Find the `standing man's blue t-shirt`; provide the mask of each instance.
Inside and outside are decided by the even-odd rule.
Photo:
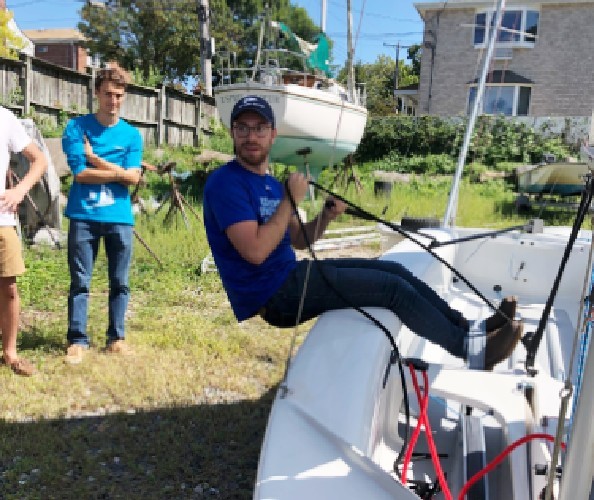
[[[113,126],[105,127],[98,122],[94,114],[90,114],[69,120],[62,139],[62,146],[74,177],[86,168],[95,168],[87,164],[84,148],[84,137],[88,138],[94,153],[107,161],[125,168],[140,168],[142,157],[142,139],[137,129],[121,119]],[[65,215],[72,219],[98,222],[134,225],[134,220],[131,208],[131,200],[127,186],[116,182],[101,184],[88,184],[78,183],[75,179],[70,190]]]
[[[249,263],[239,254],[226,235],[227,228],[236,223],[246,221],[256,221],[260,225],[266,223],[275,212],[284,195],[283,186],[270,175],[259,175],[244,168],[235,159],[213,172],[207,180],[204,193],[204,220],[207,237],[218,269],[236,318],[241,321],[253,316],[283,284],[289,273],[296,265],[296,257],[287,231],[280,243],[264,262],[259,265]]]

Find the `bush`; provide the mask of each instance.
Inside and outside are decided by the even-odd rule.
[[[456,164],[452,156],[445,154],[430,154],[423,156],[418,155],[407,157],[401,155],[393,151],[373,165],[374,170],[379,170],[403,173],[408,173],[432,175],[437,175],[450,174],[454,172]]]
[[[451,161],[459,155],[465,132],[466,120],[447,120],[436,117],[395,117],[370,118],[356,154],[357,161],[365,163],[380,160],[382,169],[402,172],[451,173],[455,167]],[[544,153],[551,153],[561,158],[570,155],[570,149],[563,142],[559,135],[544,134],[545,130],[535,130],[523,123],[509,120],[501,116],[480,116],[470,143],[466,160],[480,163],[498,170],[503,163],[508,170],[510,164],[527,163],[536,163],[541,161]],[[425,157],[423,159],[410,159],[416,157]]]

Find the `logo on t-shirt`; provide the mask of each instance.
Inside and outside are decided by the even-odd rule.
[[[86,209],[91,209],[104,207],[114,205],[115,201],[112,190],[102,184],[100,192],[95,191],[91,191],[88,198],[82,201]]]
[[[271,199],[263,197],[260,197],[260,215],[265,223],[268,220],[276,210],[281,200],[275,199]]]

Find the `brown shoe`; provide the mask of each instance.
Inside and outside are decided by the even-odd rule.
[[[521,337],[523,332],[523,321],[512,321],[506,323],[504,326],[494,331],[487,333],[486,347],[485,352],[485,370],[492,370],[496,365],[510,356]]]
[[[2,364],[7,364],[14,373],[18,375],[25,376],[31,376],[37,372],[36,368],[32,363],[27,360],[23,358],[18,358],[18,359],[9,363],[8,364],[6,360],[2,359]]]
[[[117,354],[125,356],[133,355],[133,351],[127,343],[123,340],[116,340],[109,343],[106,348],[104,352],[111,354]]]
[[[64,362],[71,365],[80,364],[83,360],[84,355],[87,348],[80,344],[72,344],[68,346],[66,351],[66,355],[64,359]]]
[[[517,306],[517,296],[508,296],[503,299],[499,306],[497,311],[490,317],[485,320],[486,329],[487,333],[503,327],[509,320],[514,320]]]

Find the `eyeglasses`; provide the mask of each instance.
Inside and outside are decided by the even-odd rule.
[[[249,136],[250,132],[255,132],[256,136],[260,138],[266,137],[271,127],[270,125],[266,125],[262,124],[252,127],[242,124],[235,124],[233,128],[237,136],[241,138],[245,138]]]

